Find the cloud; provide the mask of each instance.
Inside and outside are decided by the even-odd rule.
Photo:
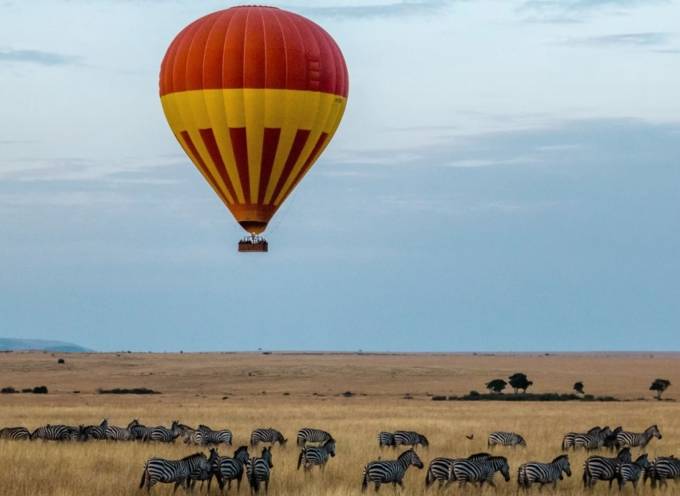
[[[525,0],[518,9],[518,11],[530,14],[524,21],[529,22],[552,23],[578,23],[583,22],[586,17],[590,16],[595,12],[607,9],[629,9],[647,6],[654,4],[666,3],[668,0]]]
[[[455,0],[432,0],[414,1],[404,0],[402,1],[380,4],[358,5],[342,5],[322,7],[312,7],[296,8],[303,13],[312,16],[329,17],[344,19],[353,19],[395,17],[429,14],[436,13],[444,9]]]
[[[594,46],[657,46],[667,44],[670,38],[667,33],[657,32],[642,32],[640,33],[628,33],[608,35],[572,39],[565,42],[567,44],[578,44]]]
[[[78,65],[80,58],[78,57],[62,54],[37,50],[19,50],[9,49],[7,50],[0,50],[0,63],[4,62],[9,63],[21,63],[48,66]]]

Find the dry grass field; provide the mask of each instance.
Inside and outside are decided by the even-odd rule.
[[[24,425],[32,429],[46,423],[92,424],[108,417],[111,424],[124,424],[136,417],[148,425],[167,424],[174,418],[191,425],[201,423],[233,430],[236,445],[245,444],[253,427],[274,426],[291,439],[287,447],[274,447],[274,466],[270,495],[340,496],[359,493],[362,466],[371,459],[395,457],[398,452],[378,449],[376,435],[379,430],[413,429],[425,433],[431,441],[430,449],[418,449],[425,463],[435,456],[459,456],[486,449],[486,436],[490,430],[515,430],[527,438],[528,448],[495,450],[509,457],[513,478],[509,484],[497,476],[498,490],[467,488],[465,494],[516,494],[516,468],[526,460],[548,461],[561,452],[559,446],[563,432],[607,424],[639,430],[658,422],[664,439],[651,441],[649,455],[680,453],[680,408],[677,403],[650,401],[649,382],[658,375],[680,385],[680,358],[676,355],[512,355],[490,356],[454,355],[318,355],[206,354],[163,355],[155,354],[81,354],[0,353],[0,386],[26,387],[46,384],[49,395],[16,394],[0,395],[0,426]],[[178,442],[174,445],[100,442],[66,443],[0,441],[0,494],[10,496],[56,495],[61,496],[142,494],[137,489],[145,460],[150,456],[181,457],[196,451]],[[577,403],[433,402],[426,394],[461,394],[473,389],[483,390],[483,383],[496,377],[506,377],[516,371],[526,372],[535,383],[535,391],[569,392],[574,381],[584,380],[587,392],[612,395],[632,400],[643,396],[649,400],[608,403]],[[307,476],[295,470],[297,451],[293,437],[300,426],[317,426],[331,431],[338,441],[337,454],[323,476],[315,471]],[[571,455],[574,476],[561,483],[556,493],[568,495],[582,494],[580,479],[584,454]],[[149,387],[164,393],[152,396],[116,396],[95,394],[98,387]],[[425,471],[411,468],[406,477],[404,495],[423,495]],[[155,486],[151,493],[170,494],[172,488]],[[338,394],[348,390],[357,394],[349,399]],[[394,494],[391,487],[384,487],[380,493]],[[452,487],[447,494],[460,494],[458,487]],[[413,394],[414,400],[403,400],[404,393]],[[604,485],[593,494],[606,494]],[[639,494],[653,494],[649,486]],[[65,358],[65,365],[56,364],[59,357]],[[673,484],[666,494],[675,493]],[[474,433],[472,442],[464,437]],[[673,386],[667,393],[673,399]]]

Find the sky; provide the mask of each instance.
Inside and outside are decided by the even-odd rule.
[[[235,3],[222,0],[0,0],[0,336],[67,340],[96,350],[185,351],[241,350],[503,351],[680,350],[680,1],[664,0],[332,0],[271,2],[317,21],[334,37],[344,53],[350,73],[350,93],[346,115],[331,145],[273,220],[267,233],[269,254],[237,254],[236,243],[243,232],[180,149],[165,121],[158,96],[159,64],[172,38],[192,20]]]

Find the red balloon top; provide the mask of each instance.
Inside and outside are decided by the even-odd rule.
[[[195,21],[180,32],[169,47],[162,63],[160,75],[160,96],[175,92],[205,89],[261,88],[318,91],[347,97],[349,79],[346,65],[340,49],[328,33],[315,23],[299,15],[276,8],[256,6],[240,6],[212,13]]]

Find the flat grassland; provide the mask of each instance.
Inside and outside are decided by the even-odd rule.
[[[50,394],[0,394],[0,426],[23,425],[31,429],[46,423],[93,424],[106,417],[112,425],[124,425],[135,417],[148,425],[169,424],[174,418],[192,426],[201,423],[234,431],[234,448],[220,451],[225,455],[247,440],[252,428],[272,426],[282,431],[291,440],[286,447],[274,447],[274,467],[269,494],[334,496],[359,494],[362,466],[371,459],[396,457],[397,450],[379,450],[375,436],[379,430],[415,429],[429,436],[430,449],[417,449],[426,465],[434,456],[461,456],[486,449],[486,437],[491,430],[514,430],[526,436],[528,448],[495,450],[509,458],[513,480],[507,484],[497,475],[498,490],[467,488],[465,494],[516,494],[516,468],[527,460],[549,461],[560,453],[562,433],[597,425],[622,425],[629,430],[641,430],[657,422],[664,439],[651,441],[649,456],[680,454],[680,408],[676,402],[652,402],[648,386],[655,377],[663,377],[680,386],[680,354],[524,354],[482,355],[434,354],[397,355],[315,354],[54,354],[50,353],[0,353],[0,385],[21,388],[46,385]],[[104,442],[66,443],[0,441],[0,494],[28,496],[124,495],[137,494],[144,461],[151,456],[178,458],[198,450],[178,442],[173,445]],[[611,395],[631,401],[606,403],[470,402],[432,402],[428,394],[463,394],[474,388],[482,392],[484,383],[496,377],[504,378],[517,371],[527,372],[536,392],[570,392],[573,382],[583,380],[587,393]],[[330,461],[325,474],[296,472],[295,432],[302,426],[325,428],[337,438],[337,456]],[[584,452],[570,455],[575,476],[560,483],[557,494],[582,495],[580,478]],[[425,495],[424,472],[410,468],[401,494]],[[163,392],[159,396],[96,395],[96,389],[146,387]],[[171,487],[155,486],[152,493],[171,494]],[[606,494],[605,483],[593,493]],[[340,395],[346,390],[355,393],[351,398]],[[446,493],[461,494],[454,485]],[[673,385],[665,396],[674,399]],[[392,487],[383,487],[380,492],[393,493]],[[648,485],[640,494],[653,494]],[[65,364],[57,364],[57,358],[65,358]],[[408,392],[414,399],[403,399]]]

